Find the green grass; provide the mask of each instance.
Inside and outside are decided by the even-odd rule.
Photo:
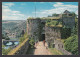
[[[52,54],[53,55],[65,55],[63,53],[55,48],[49,48],[49,50]]]
[[[51,25],[46,24],[46,26],[55,27],[62,27],[62,25],[53,25],[49,24]]]

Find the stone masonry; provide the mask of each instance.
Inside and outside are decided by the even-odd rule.
[[[64,13],[59,15],[60,18],[57,19],[53,17],[49,18],[51,17],[47,17],[44,19],[33,19],[35,18],[31,19],[27,19],[27,34],[31,37],[29,38],[34,38],[35,40],[35,42],[39,40],[42,38],[43,38],[42,36],[44,33],[44,37],[45,39],[49,47],[50,44],[57,49],[60,50],[66,54],[67,53],[66,52],[68,53],[67,54],[71,54],[69,53],[66,51],[62,51],[64,50],[63,47],[64,49],[63,43],[59,40],[56,39],[61,39],[61,28],[64,27],[71,29],[73,29],[75,25],[75,16],[73,15],[70,14],[72,13],[65,11]],[[62,27],[54,27],[46,26],[45,24],[47,20],[47,19],[51,19],[53,22],[55,20],[62,21]],[[42,39],[43,41],[44,39]]]

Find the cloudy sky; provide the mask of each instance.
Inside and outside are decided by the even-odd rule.
[[[36,17],[47,17],[47,16],[52,14],[55,13],[62,13],[66,10],[68,10],[72,12],[76,12],[74,13],[78,14],[78,2],[2,2],[2,20],[25,20],[29,17],[35,17],[35,6],[36,8]]]

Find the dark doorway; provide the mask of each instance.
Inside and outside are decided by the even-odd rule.
[[[42,34],[42,41],[45,40],[45,34]]]
[[[55,44],[53,44],[53,48],[55,48]]]

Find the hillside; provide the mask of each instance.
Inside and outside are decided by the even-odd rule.
[[[22,31],[23,30],[27,31],[26,30],[26,20],[3,20],[2,23],[2,34],[6,35],[4,34],[8,33],[8,36],[12,36],[10,35],[14,34],[16,38],[19,38]]]

